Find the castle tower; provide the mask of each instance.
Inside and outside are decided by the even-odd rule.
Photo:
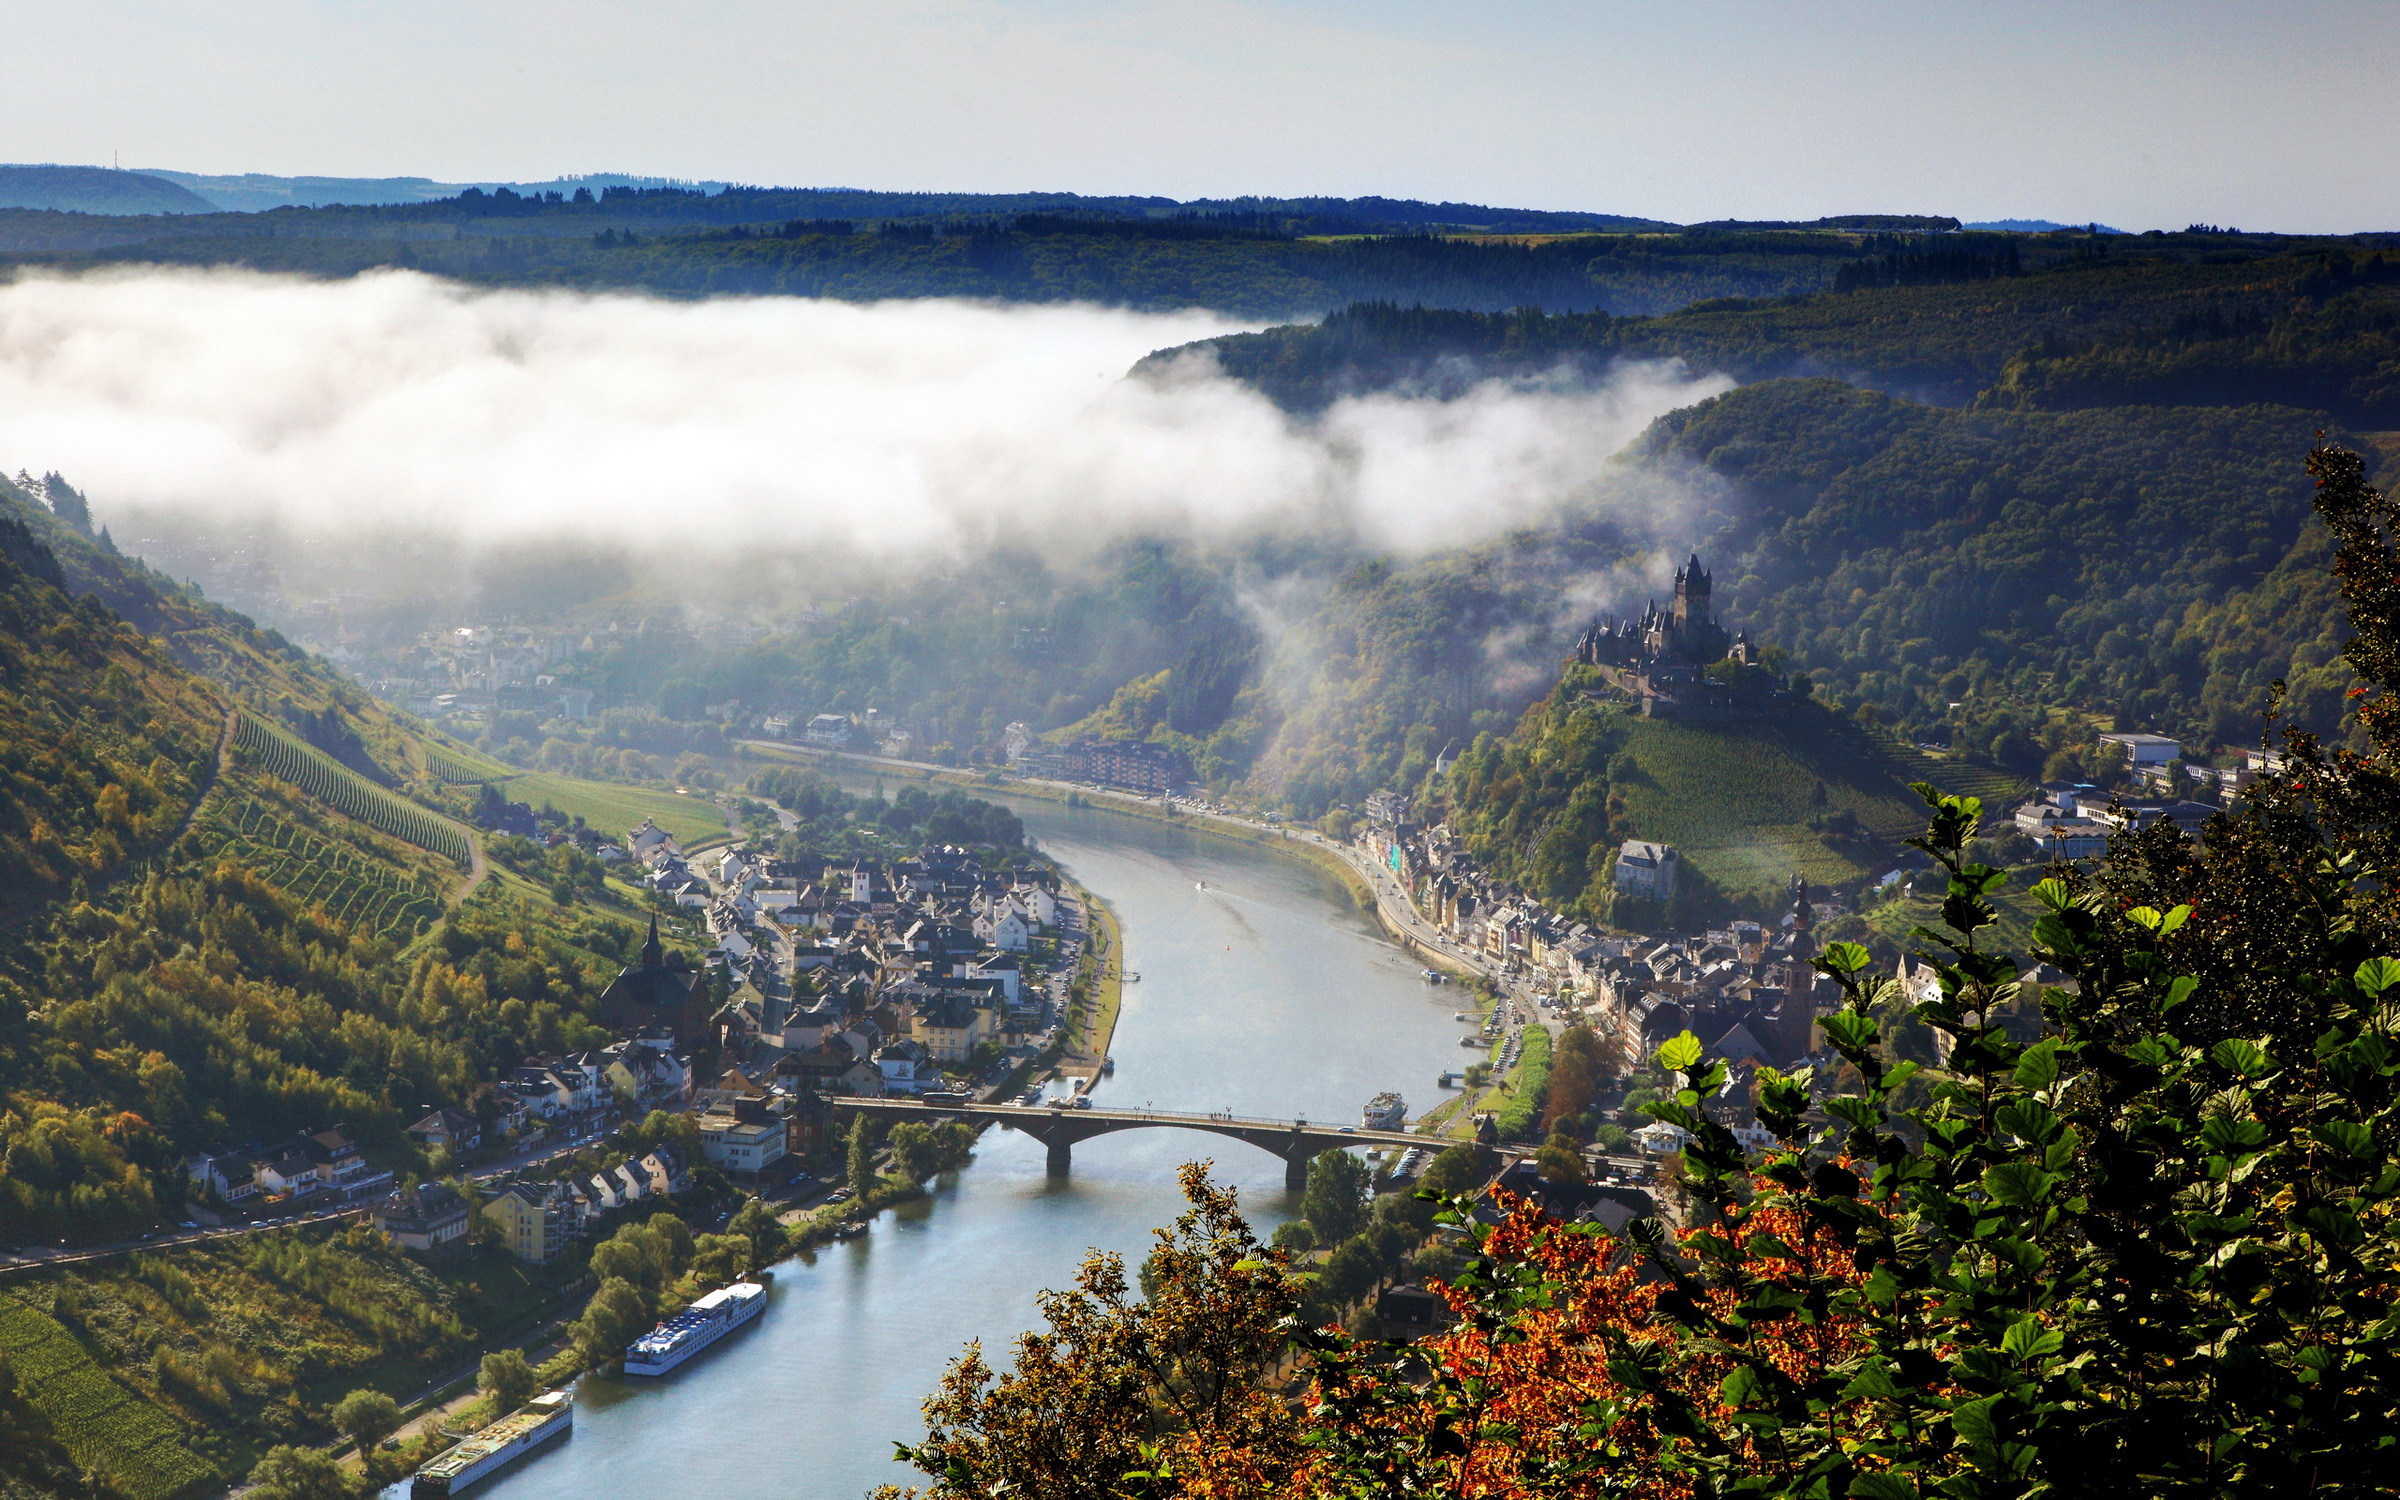
[[[1712,620],[1710,575],[1703,570],[1699,559],[1694,552],[1685,567],[1676,570],[1674,585],[1673,618],[1678,631],[1688,636],[1696,625],[1704,625]]]

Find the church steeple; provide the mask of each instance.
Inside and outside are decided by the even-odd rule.
[[[642,967],[649,970],[663,969],[663,952],[658,933],[658,919],[654,912],[650,920],[648,935],[641,952]]]

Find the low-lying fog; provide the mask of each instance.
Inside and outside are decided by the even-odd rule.
[[[398,527],[470,541],[832,547],[902,558],[953,560],[992,540],[1072,555],[1129,531],[1224,537],[1259,528],[1350,531],[1368,545],[1406,552],[1478,539],[1547,513],[1655,416],[1728,387],[1669,366],[1630,366],[1601,388],[1482,388],[1450,403],[1388,395],[1349,399],[1305,424],[1196,359],[1161,381],[1123,378],[1150,351],[1238,330],[1216,315],[918,301],[865,304],[774,298],[678,302],[627,295],[477,290],[402,271],[321,282],[238,272],[141,269],[66,277],[32,273],[0,287],[0,464],[66,474],[106,517],[118,506],[277,521],[303,533]]]

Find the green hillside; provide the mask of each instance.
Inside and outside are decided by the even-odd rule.
[[[1687,725],[1626,715],[1624,751],[1629,763],[1619,781],[1632,836],[1674,844],[1697,871],[1729,897],[1753,909],[1787,890],[1795,874],[1816,883],[1843,884],[1873,872],[1874,858],[1923,826],[1923,803],[1908,787],[1903,770],[1873,744],[1815,709],[1803,707],[1791,718],[1739,725]],[[1840,814],[1849,814],[1870,839],[1844,839],[1821,831]]]
[[[621,837],[647,817],[684,844],[725,836],[729,828],[723,811],[701,794],[679,794],[671,789],[592,781],[546,772],[527,772],[499,783],[500,790],[512,800],[523,801],[538,809],[548,805],[613,837]]]
[[[1717,725],[1650,719],[1601,695],[1592,669],[1574,665],[1507,737],[1483,735],[1427,793],[1489,872],[1573,913],[1604,922],[1614,914],[1610,875],[1617,846],[1635,837],[1679,848],[1696,880],[1682,916],[1768,911],[1797,875],[1819,884],[1850,884],[1887,867],[1901,840],[1923,828],[1923,802],[1908,784],[1926,778],[1947,790],[1988,789],[2005,798],[2016,784],[1991,768],[1906,750],[1807,700],[1786,699],[1754,718]]]

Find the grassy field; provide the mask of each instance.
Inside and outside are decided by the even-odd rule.
[[[1641,836],[1673,844],[1693,866],[1735,898],[1767,896],[1788,885],[1795,872],[1814,882],[1838,883],[1870,872],[1861,857],[1826,842],[1808,826],[1813,813],[1849,811],[1867,831],[1889,839],[1923,827],[1923,807],[1900,768],[1863,738],[1807,723],[1706,726],[1638,718],[1630,720],[1628,748],[1640,773],[1623,785],[1628,815]],[[1811,806],[1818,784],[1825,787],[1825,808]]]
[[[547,804],[570,816],[582,816],[586,824],[608,836],[620,838],[647,817],[685,845],[726,835],[727,825],[723,811],[701,794],[682,795],[667,789],[590,781],[548,772],[515,773],[497,783],[504,796],[539,809]]]
[[[1623,787],[1629,816],[1642,837],[1674,844],[1695,867],[1735,898],[1769,896],[1787,886],[1795,872],[1814,882],[1834,883],[1873,873],[1874,856],[1823,839],[1809,824],[1820,813],[1848,812],[1875,839],[1892,843],[1923,831],[1927,810],[1909,783],[1923,779],[1947,791],[1982,797],[1991,809],[2002,809],[2027,789],[2005,772],[1923,752],[1842,721],[1818,716],[1787,721],[1718,726],[1630,718],[1628,748],[1641,773]]]

